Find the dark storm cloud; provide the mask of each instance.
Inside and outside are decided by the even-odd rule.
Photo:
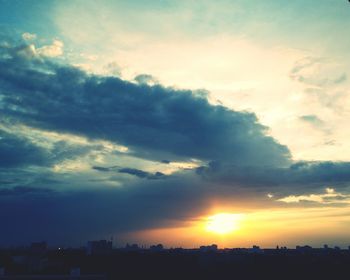
[[[10,168],[6,167],[0,168],[0,188],[12,188],[18,186],[24,186],[37,187],[35,186],[44,187],[49,187],[53,189],[56,186],[64,185],[59,175],[53,172],[48,168],[40,166],[21,166],[17,167]]]
[[[212,174],[203,181],[200,177],[189,174],[181,176],[169,176],[167,180],[141,180],[134,184],[130,183],[125,188],[100,188],[99,190],[62,192],[49,193],[44,196],[39,196],[35,193],[23,195],[8,195],[0,196],[0,218],[7,227],[2,231],[3,237],[1,241],[7,243],[27,242],[44,239],[50,242],[60,242],[66,244],[77,244],[86,240],[108,236],[138,230],[171,226],[179,226],[200,216],[208,210],[208,201],[215,200],[228,202],[233,206],[243,204],[247,206],[247,202],[264,198],[271,189],[277,199],[289,193],[296,194],[310,193],[310,190],[319,192],[328,183],[334,184],[339,181],[349,182],[349,164],[319,163],[299,163],[287,169],[261,170],[253,169],[249,170],[229,168],[226,175],[222,173],[216,177],[222,167],[214,167],[216,175]],[[243,189],[249,190],[249,186],[256,187],[251,189],[254,193],[247,194]],[[23,236],[23,229],[27,229],[26,240]],[[36,228],[29,231],[28,228]]]
[[[45,150],[33,144],[27,140],[5,132],[0,129],[0,168],[8,168],[20,166],[31,165],[44,165],[48,163],[48,156]]]
[[[65,244],[78,244],[90,239],[101,238],[101,234],[108,236],[130,231],[162,226],[176,225],[181,222],[191,219],[205,208],[204,195],[198,191],[199,185],[192,180],[185,180],[181,178],[170,178],[165,186],[162,180],[145,180],[143,184],[131,185],[127,188],[113,189],[101,189],[97,191],[80,191],[50,194],[43,196],[35,194],[25,195],[0,196],[0,220],[7,226],[2,229],[2,236],[0,243],[10,244],[27,243],[31,241],[44,239],[51,243],[56,242],[61,242]],[[22,235],[25,229],[26,234]]]
[[[13,121],[22,122],[35,127],[84,135],[91,138],[106,139],[120,143],[147,157],[157,156],[171,160],[168,156],[212,160],[218,159],[245,165],[286,165],[289,161],[289,150],[265,134],[268,129],[260,124],[254,114],[246,112],[237,112],[224,107],[211,105],[206,99],[190,91],[165,88],[159,85],[134,84],[117,78],[88,75],[73,67],[61,66],[37,59],[21,58],[15,50],[3,48],[2,52],[8,54],[2,56],[0,63],[0,76],[1,112]]]
[[[52,144],[52,147],[46,148],[36,145],[26,138],[0,130],[0,168],[13,168],[29,166],[36,166],[49,167],[58,162],[69,159],[73,159],[78,156],[86,154],[90,151],[91,147],[70,144],[64,141],[58,141]],[[97,151],[100,147],[96,145],[92,147]]]
[[[336,184],[340,187],[347,187],[347,183],[350,182],[350,163],[346,162],[298,162],[287,167],[282,168],[276,167],[247,167],[236,165],[229,165],[218,162],[210,162],[207,166],[203,166],[196,169],[197,174],[210,181],[249,187],[261,186],[264,191],[270,189],[278,190],[285,193],[288,192],[297,193],[307,191],[313,188],[324,188],[325,184]]]
[[[289,180],[293,180],[293,176],[297,177],[295,178],[296,182],[323,182],[327,183],[338,182],[350,182],[350,162],[333,162],[327,161],[329,162],[314,162],[316,163],[308,162],[301,162],[294,164],[289,168],[293,173]],[[296,173],[296,175],[293,174]]]
[[[92,169],[102,172],[108,172],[117,170],[120,173],[128,174],[134,176],[144,179],[151,179],[151,180],[164,178],[167,176],[161,172],[157,172],[153,173],[144,171],[139,169],[133,168],[123,167],[125,168],[118,168],[117,166],[109,167],[93,166]]]
[[[14,196],[18,195],[35,194],[50,194],[54,192],[52,189],[44,188],[33,187],[25,186],[15,186],[17,187],[9,188],[0,188],[0,196]]]
[[[111,171],[111,168],[109,167],[104,167],[96,166],[92,166],[92,169],[103,172],[107,172]]]
[[[123,169],[119,169],[119,173],[124,173],[128,174],[141,178],[149,179],[153,180],[154,179],[158,179],[165,178],[165,174],[164,174],[160,172],[151,173],[149,172],[145,172],[145,171],[133,168],[121,168]]]

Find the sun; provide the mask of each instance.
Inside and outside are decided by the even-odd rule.
[[[206,230],[213,233],[220,234],[222,235],[231,233],[239,229],[239,223],[242,218],[242,214],[223,213],[219,213],[208,217],[206,223]]]

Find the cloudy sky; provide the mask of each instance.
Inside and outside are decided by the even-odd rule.
[[[32,241],[44,240],[55,246],[75,246],[84,244],[88,240],[114,237],[117,247],[131,241],[147,245],[158,242],[171,246],[191,247],[211,243],[224,247],[240,247],[258,244],[264,247],[306,245],[320,246],[324,244],[346,246],[350,244],[348,233],[350,229],[350,52],[350,4],[345,0],[247,1],[243,0],[193,1],[105,1],[68,1],[0,0],[0,211],[1,231],[0,246],[27,244]]]

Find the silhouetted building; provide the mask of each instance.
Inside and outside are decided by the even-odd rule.
[[[46,242],[34,242],[33,241],[26,252],[17,252],[21,254],[14,254],[11,258],[13,263],[24,267],[29,271],[33,272],[40,271],[44,268],[46,267],[48,260],[46,255],[48,251],[48,247]]]
[[[252,245],[254,246],[250,249],[249,250],[250,252],[255,253],[263,253],[263,251],[259,246],[255,245]]]
[[[156,244],[158,245],[154,245],[150,246],[150,250],[153,251],[162,251],[164,249],[162,244]]]
[[[307,253],[305,252],[310,252],[312,251],[312,247],[308,245],[304,245],[306,246],[296,246],[296,250],[300,252]]]
[[[126,244],[125,250],[126,249],[128,251],[136,251],[140,250],[140,246],[139,248],[138,244],[133,244],[129,245],[131,244]]]
[[[87,253],[88,255],[97,254],[108,254],[112,252],[112,241],[102,240],[98,240],[100,241],[89,241],[87,245]]]
[[[42,255],[46,253],[47,251],[47,243],[45,242],[35,242],[31,244],[30,249],[31,254],[40,255]]]
[[[200,246],[200,251],[203,252],[214,252],[218,250],[218,248],[216,244],[211,244],[213,245],[205,246]]]
[[[29,280],[64,279],[74,280],[83,279],[155,279],[231,279],[234,275],[234,279],[342,279],[346,279],[350,260],[350,250],[344,250],[336,251],[333,246],[326,250],[319,248],[314,249],[309,246],[299,246],[295,249],[283,250],[287,248],[279,246],[279,250],[273,249],[261,249],[258,245],[251,248],[232,248],[218,249],[216,245],[202,246],[198,249],[166,249],[160,244],[152,246],[148,249],[142,249],[136,244],[131,245],[127,244],[127,248],[113,250],[113,254],[86,256],[84,248],[71,248],[59,250],[55,249],[50,250],[44,255],[38,255],[32,254],[30,248],[0,249],[0,266],[6,269],[0,269],[0,279],[25,279]],[[89,244],[92,251],[109,248],[108,241],[94,241]],[[159,254],[156,250],[163,250]]]

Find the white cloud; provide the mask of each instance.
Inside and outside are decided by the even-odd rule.
[[[63,47],[64,45],[62,41],[55,39],[51,45],[46,45],[41,47],[36,50],[36,52],[40,55],[48,57],[54,57],[61,56],[63,53]]]
[[[336,203],[337,202],[349,203],[350,195],[346,195],[341,193],[336,192],[333,188],[328,187],[325,189],[325,193],[321,194],[314,194],[300,195],[298,196],[292,195],[278,199],[276,200],[278,201],[288,203],[312,202],[314,202],[324,204]]]
[[[27,59],[30,59],[44,57],[55,57],[63,55],[63,48],[64,44],[62,41],[55,39],[51,45],[45,45],[41,47],[37,48],[33,43],[26,45],[22,46],[21,48],[17,49],[17,55],[18,55]]]
[[[26,41],[32,41],[36,39],[37,37],[37,35],[32,33],[31,33],[26,32],[22,34],[22,38]]]

